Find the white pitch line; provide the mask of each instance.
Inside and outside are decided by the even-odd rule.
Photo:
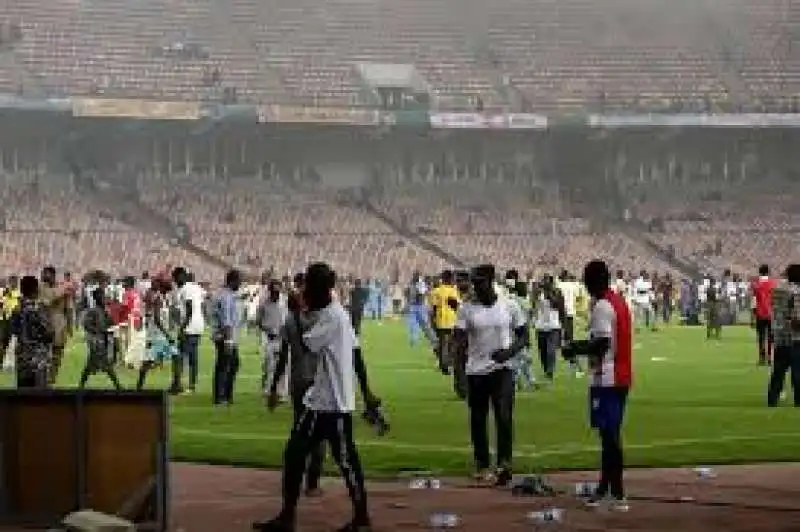
[[[724,442],[759,441],[800,437],[800,432],[786,432],[784,433],[770,433],[753,436],[739,435],[704,438],[668,439],[638,444],[625,444],[624,449],[654,449],[686,446],[705,443]],[[473,452],[471,447],[408,443],[387,439],[385,440],[364,440],[357,442],[359,447],[369,447],[440,453],[455,453],[469,454]],[[171,432],[191,436],[199,436],[205,438],[219,440],[248,441],[285,441],[288,437],[284,435],[249,433],[240,433],[218,432],[202,429],[193,429],[181,427],[174,427]],[[514,452],[515,456],[523,458],[534,458],[548,456],[565,456],[598,451],[599,446],[573,445],[568,444],[554,448],[544,449],[536,451],[525,449],[534,449],[535,445],[516,445],[517,449],[523,449],[522,452]]]

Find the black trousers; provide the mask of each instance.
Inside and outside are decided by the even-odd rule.
[[[565,345],[574,340],[574,317],[570,316],[566,316],[564,322],[563,326],[562,345]]]
[[[92,342],[87,345],[87,358],[79,380],[78,389],[84,389],[90,377],[95,374],[101,372],[105,373],[109,378],[116,389],[121,390],[122,386],[118,378],[111,355],[112,345],[114,340],[113,335],[108,334],[104,343],[96,343]]]
[[[11,337],[10,319],[4,318],[0,319],[0,349],[2,353],[5,353],[10,343]]]
[[[227,345],[222,341],[215,341],[216,356],[213,380],[213,400],[214,404],[229,403],[233,402],[233,397],[235,381],[240,365],[238,346],[234,345]]]
[[[320,481],[325,450],[324,442],[320,442],[318,446],[310,448],[305,479],[306,483],[306,490],[313,490],[319,488]],[[308,389],[312,383],[305,383],[293,387],[292,391],[293,421],[295,427],[301,421],[302,417],[306,410],[303,400]]]
[[[50,388],[49,375],[48,371],[45,369],[33,368],[17,363],[16,368],[16,380],[17,388],[22,389],[43,389]]]
[[[662,318],[664,323],[667,324],[671,322],[672,310],[672,302],[665,298],[662,302]]]
[[[453,389],[457,397],[463,400],[468,397],[468,381],[466,373],[466,354],[454,349],[453,356]]]
[[[770,351],[773,345],[774,340],[772,328],[772,323],[770,319],[756,318],[755,325],[757,335],[758,351],[758,362],[763,364],[770,359]]]
[[[790,346],[783,345],[775,347],[773,360],[772,371],[769,383],[767,401],[769,406],[777,406],[784,386],[786,373],[790,371],[794,406],[800,406],[800,342],[796,342]]]
[[[353,421],[351,413],[338,413],[320,412],[304,409],[294,426],[285,448],[282,485],[283,505],[279,519],[285,522],[294,522],[296,515],[296,509],[300,494],[300,490],[308,459],[314,449],[318,449],[321,443],[326,442],[330,445],[332,455],[340,469],[352,503],[356,523],[365,523],[369,521],[368,514],[367,497],[364,485],[363,471],[353,437]]]
[[[363,311],[359,312],[351,313],[351,322],[354,331],[357,336],[360,336],[362,322],[363,320]]]
[[[537,331],[537,345],[541,364],[544,374],[548,379],[552,379],[555,371],[556,355],[560,334],[560,330],[544,330],[542,331]]]
[[[476,468],[480,470],[489,468],[491,464],[490,460],[488,430],[487,425],[490,406],[493,412],[496,428],[497,464],[499,468],[510,468],[512,462],[513,440],[513,410],[515,398],[515,390],[513,372],[509,369],[501,369],[485,375],[471,375],[467,376],[469,389],[468,394],[468,402],[470,417],[470,430]]]
[[[436,352],[440,369],[449,371],[453,364],[452,347],[451,348],[452,343],[453,329],[437,328],[435,331],[437,341]]]

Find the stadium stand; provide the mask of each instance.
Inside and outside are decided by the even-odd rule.
[[[342,271],[360,275],[391,278],[413,266],[428,271],[439,271],[446,265],[441,258],[417,247],[366,211],[338,200],[335,194],[270,187],[259,181],[241,180],[233,185],[210,184],[207,179],[194,178],[175,183],[141,180],[139,184],[143,201],[154,209],[161,211],[175,222],[189,226],[193,240],[215,255],[252,270],[275,267],[278,272],[296,271],[311,260],[326,260]]]
[[[590,256],[610,257],[619,269],[674,270],[682,264],[714,272],[726,266],[748,273],[766,252],[779,263],[798,256],[798,190],[786,180],[770,186],[754,179],[763,170],[752,168],[748,180],[732,181],[733,167],[752,167],[750,159],[779,160],[792,139],[743,134],[742,140],[703,131],[704,137],[678,129],[641,135],[603,131],[503,137],[489,148],[479,137],[420,129],[374,148],[386,131],[373,126],[362,132],[316,137],[316,129],[285,128],[276,120],[267,128],[279,147],[270,154],[287,166],[317,163],[303,160],[302,137],[330,140],[320,157],[368,160],[364,165],[404,166],[420,156],[429,171],[399,185],[372,168],[381,185],[366,181],[347,193],[318,184],[278,184],[264,174],[263,133],[244,126],[220,140],[209,123],[186,130],[164,128],[150,140],[140,122],[85,134],[91,143],[104,136],[126,148],[93,157],[107,165],[104,178],[113,181],[117,166],[136,166],[135,201],[125,195],[129,183],[119,177],[118,200],[140,216],[121,216],[104,198],[88,194],[64,177],[75,169],[47,168],[51,141],[29,146],[13,134],[0,138],[4,212],[2,271],[19,273],[47,261],[81,271],[87,263],[113,271],[152,269],[161,263],[186,263],[207,278],[218,276],[223,265],[290,270],[322,256],[349,273],[393,277],[418,269],[436,271],[448,264],[488,260],[530,271],[558,264],[574,269]],[[800,7],[784,0],[676,3],[665,10],[663,0],[609,0],[600,4],[586,0],[499,0],[491,3],[418,0],[223,0],[0,0],[0,92],[39,101],[51,97],[125,98],[169,102],[279,104],[291,109],[339,109],[349,119],[355,106],[372,105],[356,65],[410,65],[424,81],[434,111],[534,112],[561,118],[586,113],[695,113],[797,111],[800,59],[793,45],[800,22]],[[525,159],[529,168],[507,178],[486,168]],[[686,184],[702,174],[715,193]],[[710,161],[717,146],[727,150],[724,162]],[[584,185],[602,175],[606,187]],[[581,198],[598,209],[577,209]],[[409,160],[400,164],[396,150]]]
[[[134,272],[153,271],[167,264],[190,264],[205,275],[212,275],[213,271],[196,257],[158,235],[144,233],[131,226],[115,220],[111,209],[99,207],[67,185],[68,179],[61,176],[52,180],[34,180],[29,176],[8,177],[1,191],[4,230],[0,234],[1,256],[0,269],[5,275],[14,275],[23,272],[38,272],[44,263],[57,265],[62,271],[85,272],[96,268],[121,275]]]
[[[777,0],[718,4],[681,2],[665,10],[661,1],[610,0],[601,4],[585,0],[510,0],[454,6],[447,2],[376,0],[287,1],[225,0],[145,0],[133,3],[122,0],[2,0],[3,19],[19,31],[4,31],[18,41],[0,66],[2,87],[11,91],[30,90],[35,83],[52,93],[225,101],[286,102],[320,105],[351,105],[362,101],[354,65],[363,62],[413,65],[425,80],[439,108],[463,108],[523,105],[542,112],[557,109],[571,112],[588,106],[606,109],[712,110],[729,108],[742,96],[753,108],[782,108],[795,103],[798,84],[797,54],[792,52],[795,25],[800,23],[800,9],[794,3]]]
[[[495,185],[495,197],[480,199],[467,192],[454,197],[452,185],[415,187],[393,193],[377,204],[397,225],[387,224],[350,197],[337,192],[280,188],[245,179],[225,186],[197,177],[174,181],[139,179],[142,202],[188,230],[189,240],[223,261],[254,273],[271,266],[280,272],[295,271],[308,261],[324,257],[345,273],[386,278],[405,277],[413,270],[437,271],[449,265],[445,257],[419,245],[419,237],[467,263],[487,261],[536,273],[561,266],[576,270],[591,257],[603,257],[625,271],[646,270],[675,273],[675,268],[636,237],[621,231],[598,231],[595,220],[567,216],[569,209],[561,205],[558,218],[525,198],[501,204]],[[67,179],[34,181],[17,176],[3,187],[2,272],[34,271],[41,263],[53,263],[74,271],[86,270],[88,264],[113,272],[156,270],[166,264],[187,264],[205,278],[218,278],[220,269],[183,248],[180,242],[138,228],[135,220],[121,223],[107,206],[99,205],[67,184]],[[743,273],[751,272],[765,252],[779,264],[796,258],[800,243],[797,195],[764,195],[750,198],[738,190],[729,201],[639,204],[636,213],[642,223],[651,224],[651,230],[641,236],[705,271],[718,272],[727,267]],[[481,188],[473,185],[471,194],[476,194]]]

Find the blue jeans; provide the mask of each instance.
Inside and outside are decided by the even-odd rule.
[[[514,367],[514,373],[515,383],[518,389],[532,389],[535,383],[535,378],[533,372],[533,362],[532,357],[528,349],[525,349],[513,358]]]
[[[408,311],[408,317],[409,337],[411,345],[415,345],[422,334],[427,336],[427,311],[425,305],[410,305]]]
[[[624,461],[621,437],[621,431],[629,391],[627,387],[593,387],[589,389],[590,423],[592,428],[596,429],[600,437],[601,445],[601,475],[598,491],[598,495],[605,495],[610,492],[613,497],[624,497],[623,479]]]

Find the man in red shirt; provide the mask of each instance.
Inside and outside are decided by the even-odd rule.
[[[129,321],[134,329],[140,329],[142,325],[142,299],[140,294],[136,287],[136,280],[132,277],[128,277],[125,281],[124,285],[123,304],[125,307],[128,314]]]
[[[765,264],[760,266],[758,271],[759,275],[758,279],[754,280],[751,288],[753,295],[753,313],[755,321],[755,326],[757,334],[758,350],[758,365],[766,365],[771,363],[773,350],[774,340],[772,328],[772,294],[777,282],[769,277],[769,267]]]
[[[142,324],[142,302],[141,297],[136,287],[136,283],[134,277],[126,277],[123,283],[122,320],[120,324],[121,330],[122,351],[127,351],[130,345],[130,342],[133,332],[140,329]]]
[[[124,323],[126,323],[126,313],[123,304],[113,298],[109,298],[105,303],[107,311],[114,325],[117,326],[117,331],[119,331],[119,326]],[[112,347],[112,360],[115,364],[119,361],[122,348],[119,334],[118,332],[114,334],[114,339]]]
[[[564,348],[563,356],[569,359],[587,355],[590,380],[590,426],[598,432],[601,444],[601,475],[597,490],[586,503],[595,508],[607,500],[611,510],[624,512],[628,510],[623,483],[624,466],[621,433],[627,399],[632,382],[632,333],[631,312],[623,296],[611,289],[609,269],[604,262],[596,260],[589,263],[584,270],[584,283],[593,301],[589,321],[589,340],[573,341]]]

